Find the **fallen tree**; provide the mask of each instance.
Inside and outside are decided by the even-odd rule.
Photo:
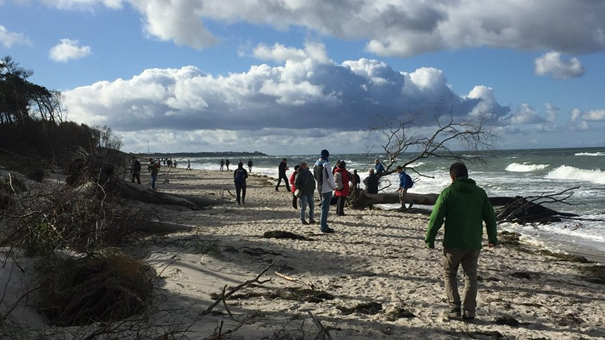
[[[559,203],[571,205],[567,200],[573,195],[572,190],[580,188],[578,187],[573,187],[557,193],[549,194],[544,194],[537,196],[529,196],[525,198],[520,196],[512,197],[488,197],[491,203],[496,209],[497,220],[500,222],[509,222],[522,224],[531,223],[544,223],[560,222],[562,218],[575,218],[580,216],[576,214],[560,212],[546,207],[542,204],[555,203]],[[360,209],[377,204],[401,204],[398,193],[376,194],[369,194],[362,189],[355,198],[350,198],[349,202],[352,208]],[[439,194],[423,194],[407,193],[404,197],[404,204],[419,205],[427,205],[431,206],[435,204]],[[402,206],[400,210],[406,210]]]

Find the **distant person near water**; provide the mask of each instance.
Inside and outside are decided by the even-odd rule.
[[[252,171],[253,162],[252,159],[249,159],[247,163],[249,170],[249,172],[253,172]]]
[[[297,204],[298,199],[294,194],[296,190],[295,179],[297,174],[298,174],[300,166],[295,164],[294,171],[290,176],[289,182],[291,186],[292,198],[292,205],[294,209],[298,209],[298,205]]]
[[[140,175],[141,169],[141,165],[137,158],[134,156],[132,157],[131,172],[131,177],[132,183],[135,183],[135,178],[137,182],[137,183],[141,185]]]
[[[385,172],[385,168],[383,164],[379,161],[381,160],[377,158],[375,161],[375,171],[376,175],[380,175],[381,173]]]
[[[186,170],[192,170],[191,167],[191,163],[189,159],[187,161],[187,166]]]
[[[335,188],[335,196],[338,197],[336,212],[338,216],[345,216],[344,210],[344,206],[347,199],[349,195],[350,183],[352,176],[346,168],[346,161],[340,161],[337,168],[336,167],[334,176]]]
[[[287,159],[283,158],[281,162],[279,163],[278,168],[278,181],[274,191],[278,191],[279,186],[283,178],[287,191],[290,192],[289,182],[286,173],[286,171],[290,169],[287,165]]]
[[[478,260],[482,246],[483,230],[483,222],[485,222],[488,238],[488,246],[493,247],[498,245],[496,216],[485,190],[476,185],[475,181],[468,178],[468,171],[465,165],[459,161],[451,165],[449,172],[452,184],[443,190],[437,199],[430,217],[425,239],[428,248],[434,249],[434,242],[439,230],[445,221],[445,234],[443,240],[443,264],[445,287],[449,307],[446,317],[455,319],[461,317],[465,320],[474,320],[476,313],[476,299],[478,287],[477,271],[478,267]],[[465,278],[464,295],[461,301],[457,286],[457,274],[460,264],[464,270]]]
[[[224,163],[225,165],[224,159],[221,159],[220,162],[220,171],[223,171],[224,169]]]
[[[151,174],[151,188],[152,190],[156,190],[156,186],[155,185],[157,178],[158,172],[159,174],[160,165],[159,161],[155,163],[153,158],[149,158],[149,161],[148,170]]]
[[[307,162],[303,161],[300,165],[298,173],[295,179],[295,185],[301,193],[300,200],[300,220],[303,225],[315,223],[314,216],[314,194],[316,186],[314,177],[310,170],[309,170]],[[305,213],[307,206],[309,207],[308,222],[305,219]]]
[[[320,230],[324,233],[332,233],[335,231],[328,226],[328,217],[333,191],[336,190],[331,168],[328,161],[329,151],[325,149],[320,152],[320,157],[314,166],[314,177],[316,180],[321,199]]]
[[[238,164],[238,168],[233,172],[235,186],[236,190],[236,200],[238,204],[245,204],[246,190],[246,180],[248,177],[247,171],[243,167],[243,163],[240,161]]]
[[[399,187],[397,191],[399,194],[399,198],[401,206],[400,209],[404,210],[406,209],[405,202],[405,197],[409,188],[413,187],[413,181],[410,176],[406,174],[405,169],[401,166],[397,166],[396,171],[399,175]],[[410,202],[407,209],[412,208],[414,202]]]
[[[227,159],[225,160],[225,164],[227,171],[230,171],[229,167],[230,165],[230,161],[231,160]]]

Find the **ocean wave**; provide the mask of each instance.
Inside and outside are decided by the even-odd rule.
[[[578,181],[582,181],[591,182],[597,184],[605,184],[605,171],[599,170],[591,170],[579,169],[574,167],[568,166],[560,166],[547,174],[544,178],[551,179],[556,179]]]
[[[522,163],[524,164],[516,163],[510,163],[505,169],[506,171],[513,172],[530,172],[535,171],[542,170],[550,166],[547,164],[534,164]]]
[[[575,153],[575,156],[589,156],[594,157],[605,156],[605,152],[598,152],[592,153],[586,152],[583,152],[579,153]]]

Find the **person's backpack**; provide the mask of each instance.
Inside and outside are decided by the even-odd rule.
[[[409,188],[413,187],[414,182],[412,178],[406,173],[405,176],[405,189],[409,189]]]
[[[245,180],[245,176],[246,174],[245,170],[239,170],[239,168],[236,172],[235,179],[235,183],[238,184],[243,184]]]
[[[314,166],[314,175],[315,179],[317,182],[320,192],[323,185],[323,178],[324,166],[321,164]]]
[[[342,190],[344,187],[342,175],[342,172],[338,171],[336,173],[335,171],[334,178],[335,182],[336,190]]]

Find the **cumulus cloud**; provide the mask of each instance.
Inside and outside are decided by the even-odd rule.
[[[560,112],[560,109],[557,107],[549,103],[546,103],[545,106],[547,115],[546,120],[551,123],[555,123],[557,119]]]
[[[31,45],[30,41],[24,34],[12,32],[5,28],[4,26],[0,25],[0,42],[5,48],[9,48],[14,45]]]
[[[323,63],[329,62],[329,59],[326,53],[325,45],[318,43],[313,43],[307,42],[304,49],[298,49],[287,47],[281,44],[277,43],[272,46],[261,44],[256,47],[253,52],[253,56],[261,60],[271,60],[276,62],[295,61],[304,61],[305,59],[309,59]]]
[[[50,59],[57,62],[66,62],[73,59],[80,59],[89,56],[91,53],[91,48],[88,46],[80,46],[79,41],[75,40],[65,39],[61,39],[60,43],[51,48],[49,54]]]
[[[97,4],[116,9],[122,8],[124,3],[128,3],[142,14],[146,32],[153,37],[200,49],[216,44],[218,40],[203,24],[203,20],[209,19],[230,24],[241,22],[270,26],[279,30],[286,30],[292,27],[304,27],[320,34],[351,40],[367,40],[367,50],[381,56],[408,56],[445,49],[473,48],[483,46],[529,50],[542,49],[558,51],[572,55],[592,53],[605,50],[605,31],[601,20],[605,15],[605,1],[593,1],[560,0],[549,7],[538,1],[527,1],[520,5],[518,0],[502,0],[497,2],[486,0],[453,1],[449,0],[422,1],[412,0],[383,1],[369,0],[352,1],[296,0],[273,1],[259,0],[186,0],[180,1],[146,0],[43,0],[47,4],[62,8],[92,7]]]
[[[531,105],[527,104],[523,104],[510,116],[510,122],[513,124],[527,124],[542,123],[546,121],[543,117],[541,117],[535,109]]]
[[[557,52],[549,52],[535,60],[535,74],[543,76],[550,74],[555,79],[566,79],[583,76],[585,74],[585,70],[581,62],[576,58],[572,58],[567,61],[561,60],[561,53]]]
[[[508,108],[499,106],[491,91],[476,91],[472,97],[458,96],[451,90],[442,71],[434,68],[422,68],[409,73],[396,71],[384,63],[366,59],[347,61],[339,64],[308,59],[297,61],[290,59],[282,66],[256,65],[245,72],[219,76],[210,75],[195,67],[189,66],[178,69],[149,69],[130,79],[100,82],[65,92],[65,102],[71,119],[92,124],[106,124],[117,130],[124,131],[167,128],[177,131],[212,130],[253,131],[263,129],[326,129],[334,131],[347,131],[366,130],[371,125],[376,114],[391,117],[400,117],[405,113],[432,116],[435,101],[441,99],[451,101],[458,116],[465,116],[482,109],[496,115],[507,114]]]
[[[605,121],[605,109],[602,109],[598,110],[591,110],[586,113],[582,115],[582,119],[586,121]]]

